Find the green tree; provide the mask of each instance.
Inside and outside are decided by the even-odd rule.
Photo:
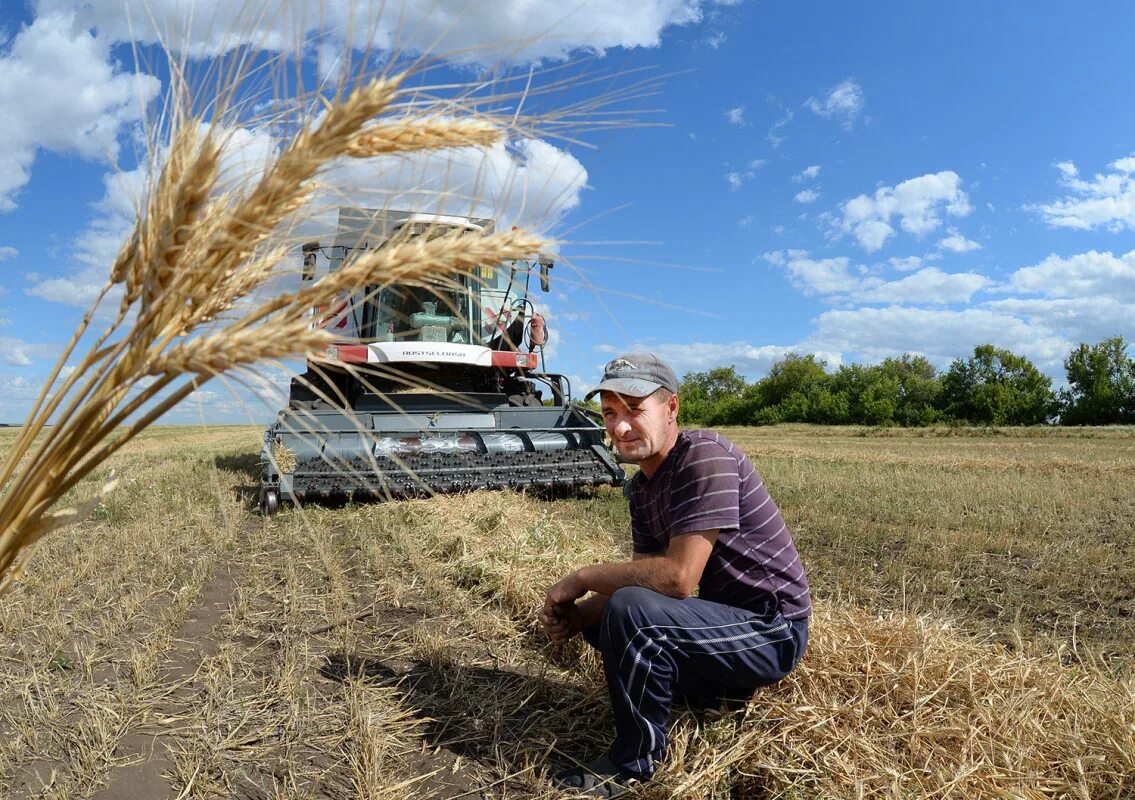
[[[827,421],[833,424],[866,424],[863,406],[863,401],[874,379],[873,368],[855,363],[842,365],[832,378],[830,390],[833,398],[839,398],[838,404],[834,401],[830,406],[834,412]]]
[[[824,363],[811,354],[788,353],[783,359],[775,363],[766,377],[757,383],[747,399],[748,421],[762,424],[773,417],[779,422],[809,422],[824,421],[817,418],[820,412],[822,393],[830,388],[831,376],[826,373]],[[760,413],[771,408],[776,412]]]
[[[1115,336],[1094,345],[1081,344],[1071,352],[1064,362],[1069,387],[1061,392],[1062,423],[1072,425],[1097,425],[1135,422],[1135,360],[1127,355],[1127,345],[1121,336]]]
[[[684,425],[695,424],[729,424],[729,420],[719,419],[729,406],[736,405],[748,385],[744,378],[736,372],[735,366],[715,368],[705,372],[690,372],[683,376],[679,391],[681,401],[679,409],[679,423]]]
[[[896,407],[891,421],[901,426],[921,426],[928,425],[940,419],[941,413],[939,407],[942,391],[942,380],[934,366],[923,356],[905,354],[899,358],[887,358],[879,365],[880,379],[889,388],[893,388],[894,394],[890,396]]]
[[[1051,416],[1056,406],[1050,378],[1041,373],[1027,358],[985,343],[975,348],[973,356],[965,361],[958,359],[953,362],[943,380],[942,401],[948,415],[956,419],[989,425],[1027,425],[1044,423]]]
[[[843,365],[832,378],[833,409],[837,412],[826,421],[833,423],[918,426],[930,424],[942,417],[938,405],[941,389],[941,380],[932,364],[924,357],[905,354],[898,358],[887,358],[880,364],[868,366],[856,364]]]

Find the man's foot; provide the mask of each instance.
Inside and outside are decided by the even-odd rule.
[[[582,767],[576,767],[560,772],[553,779],[557,787],[578,795],[601,798],[613,798],[622,797],[630,791],[630,780],[623,777],[606,754],[598,759]]]

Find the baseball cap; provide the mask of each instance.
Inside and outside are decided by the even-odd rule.
[[[606,364],[601,382],[585,396],[587,400],[599,392],[608,391],[632,397],[645,397],[662,387],[675,394],[679,391],[679,384],[674,372],[668,365],[652,353],[642,352],[632,352],[617,357]]]

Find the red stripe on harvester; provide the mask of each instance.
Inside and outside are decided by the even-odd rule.
[[[507,351],[494,351],[492,354],[492,367],[534,369],[537,365],[536,355],[532,354]]]
[[[368,363],[368,348],[364,345],[333,345],[338,354],[333,357],[344,363]]]

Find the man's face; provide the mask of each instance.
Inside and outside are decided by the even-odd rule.
[[[677,396],[670,396],[667,401],[661,399],[662,392],[657,392],[644,398],[636,398],[605,391],[601,393],[601,406],[606,430],[624,460],[633,463],[638,463],[658,454],[667,443],[677,415]]]

